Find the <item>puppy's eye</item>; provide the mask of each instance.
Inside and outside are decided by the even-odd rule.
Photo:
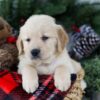
[[[46,36],[42,36],[42,40],[45,41],[49,39],[50,38]]]
[[[30,38],[27,38],[26,41],[29,42],[30,42]]]

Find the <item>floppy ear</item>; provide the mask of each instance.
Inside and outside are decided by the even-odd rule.
[[[57,29],[58,39],[57,50],[60,54],[62,52],[68,42],[68,36],[63,27],[59,25],[57,25]]]
[[[20,34],[17,40],[17,44],[16,44],[18,49],[19,55],[19,56],[23,54],[24,53],[23,48],[23,43],[20,37]]]

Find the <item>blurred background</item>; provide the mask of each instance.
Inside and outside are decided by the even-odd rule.
[[[0,16],[3,16],[13,27],[18,28],[28,17],[34,14],[47,14],[52,16],[56,18],[58,22],[64,25],[67,30],[70,30],[72,26],[74,24],[79,26],[86,23],[87,25],[87,23],[93,26],[94,30],[95,28],[97,32],[100,33],[100,11],[98,10],[100,5],[96,2],[93,2],[93,0],[5,0],[0,0]],[[92,2],[87,3],[85,2],[90,1]],[[94,0],[95,1],[100,1],[98,0]]]
[[[0,0],[0,16],[7,20],[14,29],[16,32],[14,33],[18,35],[19,27],[22,26],[28,17],[35,14],[47,14],[52,16],[57,19],[57,23],[63,25],[63,26],[68,33],[69,35],[70,40],[68,46],[68,50],[71,57],[76,60],[80,61],[84,68],[86,72],[85,79],[87,83],[86,96],[85,100],[100,100],[100,0]],[[79,45],[77,44],[80,43]],[[91,42],[92,40],[92,44]]]

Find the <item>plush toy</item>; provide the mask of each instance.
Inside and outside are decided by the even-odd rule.
[[[13,36],[12,35],[12,28],[4,19],[0,17],[0,69],[11,69],[11,66],[17,63],[17,53],[18,53],[15,43],[16,42],[16,38]]]

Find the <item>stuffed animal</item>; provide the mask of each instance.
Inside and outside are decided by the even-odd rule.
[[[17,56],[18,52],[15,44],[16,42],[16,38],[12,36],[12,28],[4,19],[0,17],[0,69],[9,69],[10,70],[13,65],[17,63]]]

